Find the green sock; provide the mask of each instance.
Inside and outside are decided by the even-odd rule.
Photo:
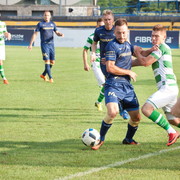
[[[0,65],[0,74],[3,79],[5,78],[4,69],[3,70],[3,65]]]
[[[150,119],[164,129],[167,130],[170,128],[170,124],[169,123],[162,115],[162,114],[154,110],[150,116],[148,118]]]
[[[99,102],[103,102],[102,101],[104,97],[104,86],[103,86],[100,91],[100,93],[97,101]]]

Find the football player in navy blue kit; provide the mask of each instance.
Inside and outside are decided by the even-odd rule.
[[[92,45],[92,51],[91,58],[91,62],[93,62],[96,60],[96,56],[95,51],[96,53],[97,45],[98,41],[99,41],[100,47],[100,59],[101,57],[100,66],[102,71],[106,79],[108,74],[106,70],[105,57],[105,49],[107,44],[115,38],[114,31],[114,16],[111,10],[104,10],[103,13],[103,20],[105,25],[97,28],[96,29],[94,33],[94,41]],[[119,103],[120,114],[123,118],[124,119],[129,119],[129,116],[126,110],[123,110]]]
[[[105,49],[106,67],[108,73],[107,78],[105,85],[105,100],[107,108],[107,114],[102,122],[100,133],[100,143],[96,146],[92,147],[93,150],[97,150],[103,145],[105,140],[105,136],[112,124],[114,119],[119,112],[119,108],[118,104],[120,100],[123,107],[129,112],[130,118],[127,131],[126,136],[122,142],[124,144],[135,145],[140,144],[134,140],[133,137],[137,131],[140,120],[139,104],[135,93],[132,85],[130,82],[131,79],[136,81],[136,73],[131,70],[132,64],[132,56],[134,53],[134,47],[128,41],[128,26],[126,20],[121,18],[115,21],[115,39],[109,42]]]
[[[34,33],[32,36],[29,47],[28,47],[31,51],[32,47],[32,46],[37,36],[38,32],[40,32],[41,44],[41,49],[43,57],[43,59],[45,63],[45,69],[43,73],[39,76],[42,78],[46,81],[48,81],[51,83],[55,82],[54,81],[51,74],[51,68],[55,63],[55,59],[54,40],[54,32],[55,32],[57,36],[64,36],[64,34],[58,31],[56,26],[54,22],[52,21],[51,20],[51,15],[50,11],[45,11],[44,14],[44,20],[38,23]],[[46,74],[48,74],[49,80],[47,79]]]

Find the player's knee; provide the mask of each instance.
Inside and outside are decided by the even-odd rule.
[[[144,104],[141,108],[142,113],[144,114],[146,111],[146,107],[145,109]]]
[[[114,119],[118,113],[118,111],[116,110],[110,110],[112,111],[108,112],[108,116],[112,119]]]
[[[50,61],[50,64],[53,65],[55,64],[55,61]]]
[[[50,64],[50,61],[48,60],[43,61],[46,63],[44,64]]]
[[[150,109],[145,105],[147,104],[144,104],[141,109],[142,113],[147,117],[151,114],[150,111]]]
[[[140,121],[140,116],[136,117],[138,118],[132,120],[132,119],[129,120],[129,124],[134,127],[137,127],[139,125]]]

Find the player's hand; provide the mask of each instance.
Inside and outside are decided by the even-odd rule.
[[[154,45],[151,49],[152,53],[153,51],[157,51],[159,48],[159,46],[158,45]]]
[[[134,72],[130,70],[129,73],[129,75],[134,82],[136,82],[136,80],[137,74]]]
[[[7,39],[10,40],[11,40],[11,36],[12,37],[10,32],[9,34],[8,32]]]
[[[62,32],[60,36],[63,37],[64,37],[64,34]]]
[[[84,69],[85,71],[89,71],[91,69],[89,65],[87,63],[85,66],[84,64]]]
[[[11,40],[11,33],[7,32],[4,33],[4,34],[7,39],[10,40]]]
[[[57,35],[63,37],[64,37],[64,34],[59,32],[57,32]]]
[[[100,64],[106,65],[106,61],[105,58],[101,58],[100,62],[102,63]]]
[[[29,45],[28,48],[30,50],[32,50],[32,45]]]
[[[95,61],[97,57],[96,57],[95,53],[92,53],[90,56],[90,61],[91,63]]]

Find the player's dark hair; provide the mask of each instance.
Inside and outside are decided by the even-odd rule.
[[[115,22],[115,26],[120,26],[124,25],[124,24],[128,26],[127,20],[123,18],[118,18]]]
[[[48,10],[46,10],[45,9],[44,14],[47,12],[51,14],[52,13]]]
[[[99,22],[103,22],[103,18],[98,18],[96,22],[98,23]]]
[[[164,25],[158,24],[153,27],[153,31],[161,31],[164,32],[162,31],[166,32],[166,27],[162,26]]]

